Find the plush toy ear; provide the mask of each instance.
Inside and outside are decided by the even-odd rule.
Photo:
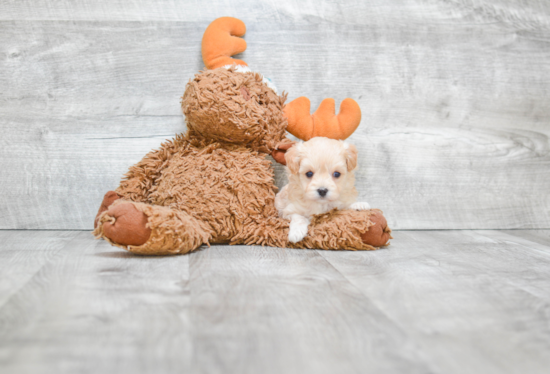
[[[296,144],[287,150],[285,154],[286,165],[292,174],[298,174],[300,165],[300,144]]]
[[[346,164],[348,171],[350,171],[354,170],[357,166],[358,152],[355,146],[351,144],[346,144],[346,152],[345,154]]]

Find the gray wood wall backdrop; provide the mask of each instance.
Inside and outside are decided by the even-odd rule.
[[[394,229],[550,228],[550,123],[550,2],[545,0],[353,0],[311,1],[291,0],[213,0],[208,2],[163,0],[3,1],[0,7],[0,229],[89,229],[104,193],[116,187],[122,174],[148,151],[186,128],[178,104],[186,83],[203,66],[200,54],[200,39],[207,23],[220,16],[237,16],[246,22],[248,50],[242,56],[251,66],[273,80],[292,99],[306,94],[315,108],[324,97],[353,98],[362,106],[363,120],[359,130],[349,139],[362,150],[358,180],[361,198],[382,209]],[[282,171],[278,168],[278,184],[282,184]]]

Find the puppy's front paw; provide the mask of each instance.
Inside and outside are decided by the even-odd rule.
[[[288,240],[293,243],[297,243],[304,239],[307,235],[308,231],[308,225],[300,224],[294,224],[296,225],[291,224],[289,229]]]
[[[353,203],[350,207],[350,209],[357,210],[367,210],[371,209],[369,204],[366,202],[355,202],[357,203]]]

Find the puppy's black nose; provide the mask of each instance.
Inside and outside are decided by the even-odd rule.
[[[328,189],[326,188],[320,188],[317,190],[318,192],[321,197],[325,197],[328,191]]]

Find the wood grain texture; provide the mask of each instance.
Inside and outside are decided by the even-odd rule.
[[[53,234],[47,231],[34,232],[28,236],[21,232],[15,231],[0,231],[0,308],[30,280],[43,266],[54,261],[57,257],[58,252],[72,239],[78,234],[75,232],[57,232]]]
[[[550,246],[529,240],[503,231],[400,231],[389,248],[365,252],[336,252],[240,246],[211,246],[188,255],[171,257],[145,257],[133,255],[93,239],[91,232],[29,231],[0,231],[0,372],[5,373],[218,373],[432,373],[436,374],[473,373],[546,373],[549,366],[550,332]]]
[[[541,244],[546,246],[550,246],[550,230],[503,230],[506,234],[521,238]]]
[[[446,231],[396,232],[394,243],[389,249],[368,254],[356,253],[318,252],[325,258],[396,324],[408,332],[433,372],[450,372],[518,373],[523,372],[544,373],[550,365],[550,357],[546,354],[550,348],[549,306],[550,296],[549,283],[550,247],[513,237],[498,231]]]
[[[368,300],[341,274],[314,251],[240,246],[236,247],[214,246],[191,256],[190,264],[192,296],[191,316],[194,328],[194,372],[217,373],[237,372],[242,373],[358,373],[399,372],[422,373],[431,371],[420,358],[414,343],[408,339],[404,330],[400,328]]]
[[[188,257],[139,257],[115,250],[104,242],[95,240],[90,232],[74,232],[74,238],[58,251],[56,259],[45,265],[28,280],[0,309],[0,371],[8,373],[64,373],[87,372],[116,373],[164,373],[187,372],[191,351],[188,314],[189,293],[188,284],[189,268]],[[18,236],[20,242],[25,242],[37,234],[18,231],[11,234]],[[27,271],[27,264],[21,263],[14,265],[18,272]],[[66,233],[48,231],[51,240]],[[14,278],[13,274],[2,273],[2,279],[9,281]],[[8,248],[1,244],[0,254]]]
[[[361,198],[384,210],[391,227],[398,229],[427,229],[550,228],[550,143],[549,109],[550,55],[550,3],[541,0],[519,1],[460,0],[436,1],[263,1],[253,2],[215,0],[207,7],[196,2],[152,1],[47,2],[22,0],[0,3],[0,170],[0,228],[90,229],[104,191],[115,188],[126,169],[163,140],[185,130],[178,101],[189,78],[201,68],[200,41],[204,29],[211,20],[222,15],[238,16],[246,22],[248,50],[241,56],[253,67],[272,79],[281,91],[288,91],[290,100],[306,94],[315,108],[327,96],[339,102],[349,96],[358,101],[364,113],[361,127],[350,139],[361,151],[358,182]],[[277,184],[284,184],[282,169],[277,167]]]

